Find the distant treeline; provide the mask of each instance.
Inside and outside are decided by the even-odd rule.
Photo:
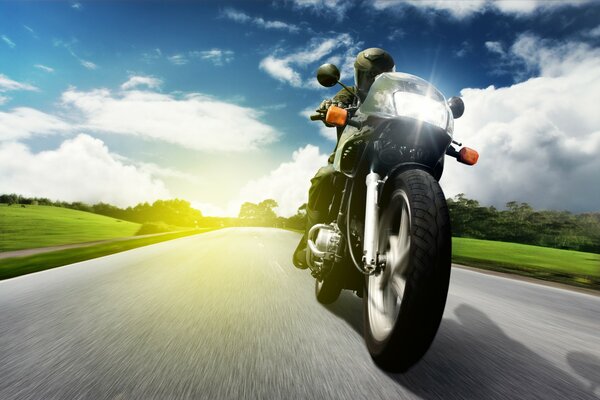
[[[215,217],[203,216],[200,210],[192,208],[190,203],[184,200],[177,199],[171,200],[158,200],[151,204],[146,202],[138,204],[133,207],[122,208],[106,203],[89,204],[81,202],[74,202],[54,201],[47,198],[27,197],[16,194],[2,194],[0,198],[0,203],[11,205],[40,205],[60,207],[99,214],[117,219],[148,225],[148,230],[144,229],[142,233],[153,233],[159,231],[166,231],[170,228],[179,227],[193,228],[198,227],[231,226],[272,226],[284,228],[304,228],[304,220],[296,221],[303,216],[288,218],[278,217],[273,209],[277,207],[276,201],[268,199],[256,204],[248,202],[242,204],[238,217]]]
[[[590,213],[574,214],[567,211],[537,211],[526,203],[508,202],[505,210],[499,210],[494,207],[481,206],[478,201],[466,198],[462,193],[448,200],[453,236],[519,243],[589,252],[600,253],[600,213]],[[274,210],[278,205],[273,199],[267,199],[257,204],[247,202],[241,205],[238,218],[204,217],[200,211],[191,207],[190,203],[184,200],[158,200],[151,204],[142,202],[134,207],[121,208],[105,203],[90,205],[80,202],[69,202],[52,201],[46,198],[29,198],[14,194],[0,196],[0,203],[17,204],[47,205],[68,208],[95,213],[119,219],[140,223],[160,223],[180,227],[249,226],[270,226],[303,230],[306,223],[306,205],[302,205],[294,216],[287,218],[277,216]]]
[[[459,194],[453,199],[447,199],[451,218],[453,236],[519,243],[573,250],[600,253],[600,213],[589,213],[573,214],[567,211],[534,210],[529,204],[512,201],[506,204],[506,210],[499,210],[494,207],[481,206],[478,201],[466,198],[463,194]]]
[[[168,200],[158,200],[151,204],[147,203],[141,203],[133,207],[121,208],[105,203],[100,203],[92,205],[81,202],[71,202],[55,201],[45,198],[30,198],[14,194],[0,195],[0,203],[32,205],[43,205],[67,208],[99,214],[127,221],[140,223],[159,222],[173,226],[182,227],[192,227],[203,226],[207,221],[199,210],[192,208],[189,202],[180,199]]]

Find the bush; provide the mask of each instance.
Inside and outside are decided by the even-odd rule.
[[[169,225],[163,222],[152,222],[150,223],[145,223],[141,226],[136,235],[141,235],[161,233],[170,232],[180,230],[179,228]]]

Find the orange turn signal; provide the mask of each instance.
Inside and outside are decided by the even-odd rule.
[[[479,156],[478,152],[476,150],[466,147],[462,147],[464,148],[460,149],[459,154],[458,161],[465,164],[470,165],[474,165],[477,163]]]
[[[329,124],[340,127],[345,126],[347,122],[348,117],[348,113],[345,109],[335,106],[330,106],[327,112],[325,121]]]

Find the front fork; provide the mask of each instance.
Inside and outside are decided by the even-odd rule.
[[[365,219],[364,232],[363,258],[362,259],[363,267],[366,273],[371,274],[376,270],[380,262],[378,252],[379,220],[378,193],[379,194],[380,177],[376,172],[371,172],[366,177],[366,184],[367,188],[366,193]]]

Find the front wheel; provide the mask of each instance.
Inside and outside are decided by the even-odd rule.
[[[424,355],[434,338],[443,315],[449,283],[451,258],[451,233],[449,215],[444,195],[437,181],[429,174],[420,170],[410,170],[391,178],[386,197],[382,199],[379,227],[379,254],[385,257],[385,264],[377,273],[366,277],[365,284],[366,294],[363,298],[365,322],[365,340],[371,356],[380,367],[391,372],[406,371]]]

